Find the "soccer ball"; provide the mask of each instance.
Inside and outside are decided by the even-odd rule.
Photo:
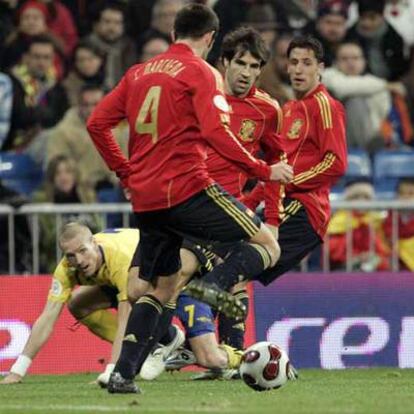
[[[257,391],[263,391],[273,389],[277,389],[284,385],[288,380],[288,375],[290,362],[286,352],[276,345],[270,342],[262,341],[251,346],[244,352],[240,368],[240,375],[244,382],[250,387]]]

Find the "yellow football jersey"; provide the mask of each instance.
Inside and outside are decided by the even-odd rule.
[[[65,303],[69,300],[72,291],[76,285],[89,285],[108,286],[116,288],[119,292],[117,296],[118,301],[122,301],[127,300],[127,286],[128,272],[132,258],[139,242],[139,231],[136,229],[111,229],[95,234],[94,238],[102,251],[104,260],[102,265],[97,274],[89,277],[80,274],[74,268],[69,266],[67,259],[63,258],[58,265],[55,270],[51,287],[48,297],[48,300],[56,302]]]

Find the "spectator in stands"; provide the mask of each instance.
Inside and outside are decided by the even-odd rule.
[[[139,58],[139,62],[145,62],[161,53],[165,52],[169,48],[169,43],[162,37],[152,37],[142,45],[141,53]]]
[[[47,24],[49,16],[46,5],[37,1],[30,0],[22,4],[18,11],[18,24],[16,28],[7,38],[1,55],[0,64],[3,69],[9,69],[20,62],[24,53],[25,53],[33,38],[40,35],[48,36],[53,43],[55,48],[54,63],[59,77],[62,77],[64,70],[64,66],[62,42],[57,39],[55,35],[49,31]]]
[[[84,193],[88,195],[87,199],[91,201],[96,201],[96,189],[102,187],[110,187],[118,181],[115,176],[109,172],[94,146],[86,129],[86,122],[95,107],[105,94],[101,87],[87,84],[81,90],[78,97],[78,105],[69,109],[60,123],[55,128],[51,130],[48,137],[47,152],[47,159],[50,160],[58,156],[64,155],[77,161],[79,181]],[[121,124],[115,129],[115,134],[122,149],[126,152],[128,136],[128,131],[125,124]]]
[[[405,270],[414,271],[414,211],[403,211],[398,213],[398,241],[395,245],[393,242],[393,215],[390,210],[384,223],[384,230],[388,243],[392,249],[393,245],[399,259],[400,269]],[[410,202],[414,202],[414,177],[407,177],[401,179],[398,184],[397,191],[397,196],[398,200]]]
[[[138,41],[137,48],[139,54],[142,54],[143,45],[153,38],[161,38],[171,44],[171,34],[175,17],[178,11],[182,8],[185,3],[185,0],[156,0],[152,9],[152,13],[150,27],[145,32],[140,34]]]
[[[68,106],[66,93],[58,81],[57,74],[53,64],[54,52],[54,45],[48,36],[40,35],[33,38],[27,51],[23,57],[22,63],[12,68],[11,75],[13,86],[12,111],[9,131],[0,150],[20,150],[28,146],[41,129],[53,127],[62,117]]]
[[[70,57],[78,41],[77,29],[74,22],[73,18],[69,9],[58,0],[38,0],[42,3],[46,5],[48,13],[47,25],[50,32],[54,34],[57,40],[60,44],[65,56]]]
[[[334,270],[342,270],[346,268],[347,257],[351,258],[351,269],[367,272],[378,270],[389,270],[389,251],[384,241],[381,233],[382,217],[380,213],[375,212],[339,210],[333,214],[328,228],[329,242],[330,267]],[[375,195],[373,186],[368,180],[359,180],[349,183],[346,187],[344,195],[345,200],[369,201],[374,199]],[[348,252],[347,233],[350,232],[351,240],[352,252]]]
[[[358,0],[358,7],[359,17],[357,22],[350,30],[348,34],[348,39],[354,40],[361,44],[367,59],[369,72],[379,77],[392,81],[399,80],[408,71],[409,65],[409,51],[402,38],[385,19],[384,14],[385,4],[385,0]]]
[[[361,46],[353,42],[345,42],[338,47],[334,66],[326,69],[323,74],[323,82],[333,95],[343,103],[346,109],[348,122],[347,123],[347,136],[348,146],[352,148],[361,148],[371,151],[384,146],[381,128],[391,109],[391,97],[390,90],[396,90],[403,85],[396,85],[376,76],[365,73],[366,61]]]
[[[259,78],[258,86],[268,93],[282,105],[289,100],[294,99],[293,91],[290,85],[289,78],[287,72],[287,64],[288,60],[287,55],[287,49],[293,37],[293,35],[289,33],[285,33],[276,37],[276,38],[271,48],[271,58],[264,67]]]
[[[95,201],[92,193],[79,182],[79,171],[74,160],[66,155],[58,155],[51,159],[46,170],[46,178],[43,188],[36,192],[33,198],[33,202],[64,204],[89,203]],[[56,257],[56,226],[55,217],[48,215],[40,215],[40,265],[42,271],[50,272],[53,268]],[[66,214],[62,216],[63,223],[74,221],[80,221],[88,225],[93,231],[97,231],[102,227],[98,217],[93,214],[74,214]]]
[[[92,84],[106,89],[107,85],[105,85],[105,55],[97,46],[87,41],[81,41],[75,48],[73,56],[73,65],[67,77],[63,82],[71,106],[77,106],[79,99],[79,94],[82,88],[86,84]]]
[[[323,45],[325,53],[324,59],[325,67],[328,67],[332,65],[335,57],[336,50],[340,43],[345,39],[347,31],[348,8],[348,4],[341,0],[326,0],[321,2],[318,8],[318,13],[316,21],[311,23],[305,30],[318,39]]]
[[[105,84],[110,88],[114,87],[121,78],[125,72],[131,65],[136,63],[136,56],[135,47],[131,39],[125,33],[125,22],[124,9],[121,3],[113,1],[107,3],[102,7],[94,24],[92,33],[84,38],[103,51],[106,55],[105,70]]]
[[[1,67],[4,69],[8,69],[19,62],[30,41],[31,37],[46,33],[47,31],[47,26],[46,22],[47,18],[47,8],[42,4],[38,4],[33,1],[29,1],[24,6],[19,9],[17,27],[6,37],[1,58]]]

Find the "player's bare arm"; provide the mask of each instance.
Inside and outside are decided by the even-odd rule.
[[[62,310],[64,305],[63,303],[48,301],[43,311],[34,324],[32,331],[21,355],[12,367],[9,374],[0,383],[1,384],[13,384],[21,382],[32,361],[51,335],[55,324]]]

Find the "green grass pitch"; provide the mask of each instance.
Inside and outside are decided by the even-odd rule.
[[[303,413],[368,414],[383,414],[414,413],[414,370],[382,369],[343,370],[341,371],[301,370],[299,380],[288,384],[279,390],[267,392],[256,392],[250,389],[241,381],[190,381],[191,373],[164,374],[161,378],[153,382],[138,381],[144,393],[137,395],[112,395],[89,383],[96,378],[95,374],[55,376],[28,376],[23,384],[0,386],[0,413],[38,413],[152,413],[206,413],[299,414]]]

